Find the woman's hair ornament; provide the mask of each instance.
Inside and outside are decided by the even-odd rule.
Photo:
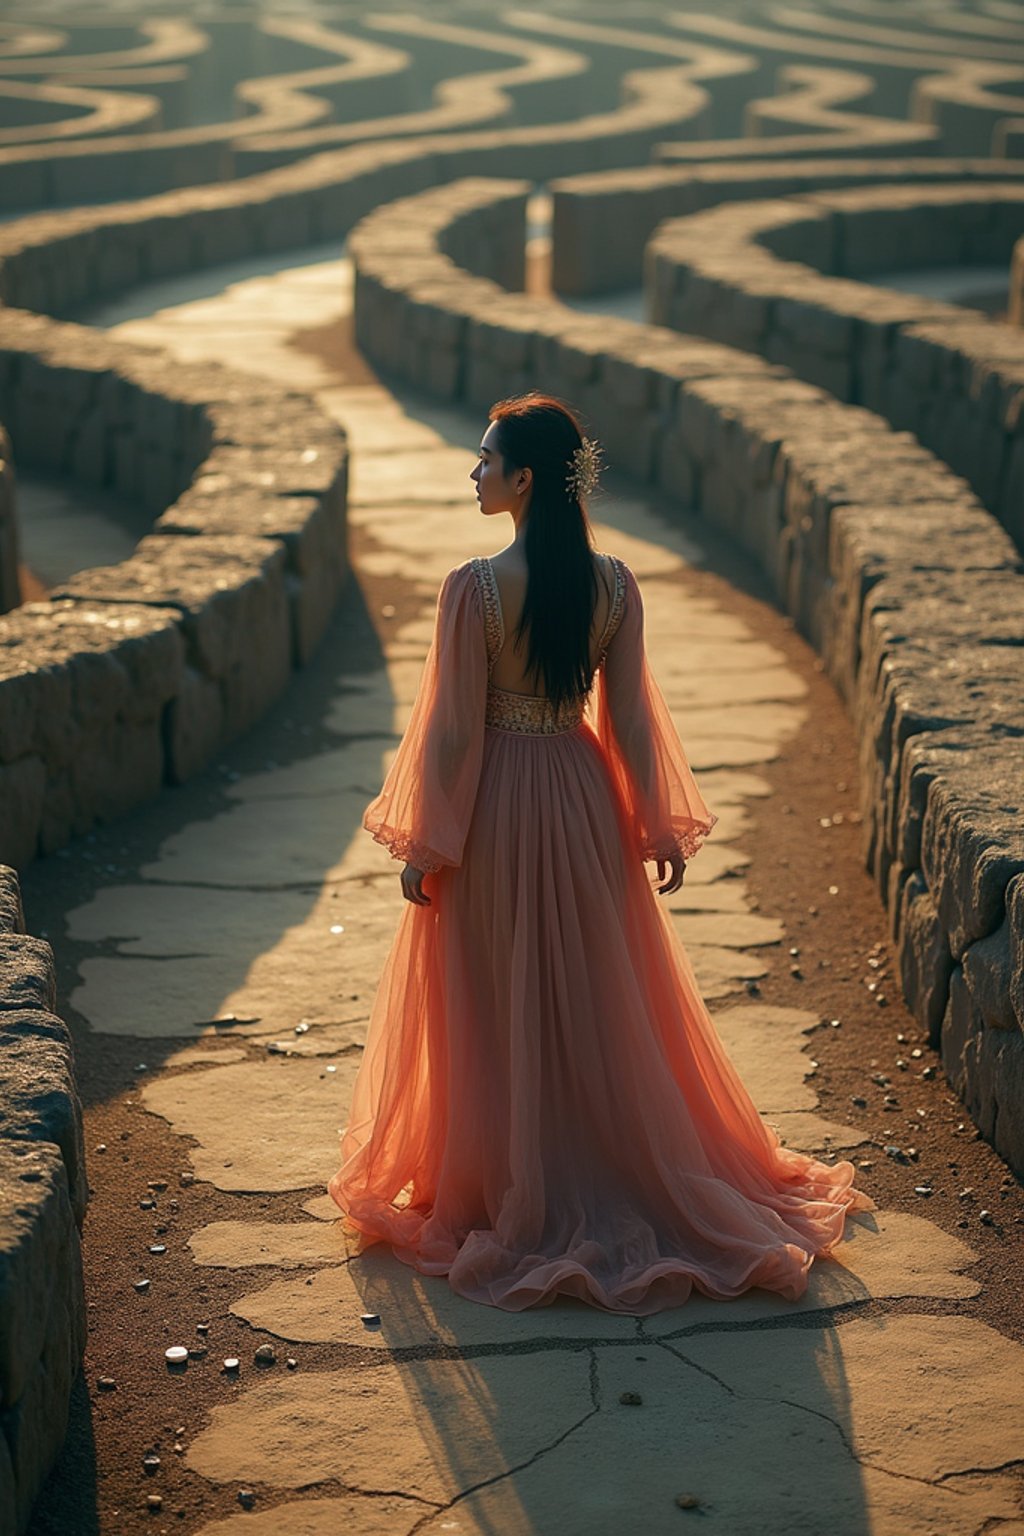
[[[600,446],[596,441],[584,436],[581,443],[572,453],[572,467],[566,479],[566,488],[573,497],[578,500],[590,496],[597,487],[602,466]]]

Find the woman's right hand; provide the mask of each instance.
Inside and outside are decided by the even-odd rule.
[[[657,887],[657,894],[670,894],[682,887],[686,862],[681,853],[675,851],[666,857],[657,859],[656,864],[659,881],[666,881],[665,868],[671,868],[671,875],[667,882]]]

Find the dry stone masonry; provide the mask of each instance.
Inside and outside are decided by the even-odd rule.
[[[70,1391],[85,1347],[86,1319],[80,1239],[87,1199],[81,1103],[75,1085],[73,1044],[66,1024],[56,1014],[54,959],[49,943],[26,933],[18,879],[15,870],[0,864],[0,1531],[24,1530],[36,1497],[65,1438]]]

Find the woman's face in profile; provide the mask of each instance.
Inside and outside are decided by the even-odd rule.
[[[498,446],[497,422],[491,422],[481,441],[476,464],[469,476],[476,486],[476,492],[482,514],[487,516],[506,511],[512,512],[522,503],[529,490],[532,474],[529,469],[514,470],[511,476],[505,476],[502,458]]]

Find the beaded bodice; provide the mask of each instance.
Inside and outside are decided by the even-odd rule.
[[[576,728],[583,719],[585,698],[567,702],[556,712],[548,698],[500,688],[488,681],[484,724],[492,728],[531,734],[553,734]],[[497,582],[488,557],[474,557],[472,564],[482,594],[489,665],[491,670],[504,642],[504,624]],[[624,568],[616,556],[611,556],[615,575],[615,586],[607,622],[600,640],[597,667],[603,664],[609,643],[622,618],[626,588]]]

